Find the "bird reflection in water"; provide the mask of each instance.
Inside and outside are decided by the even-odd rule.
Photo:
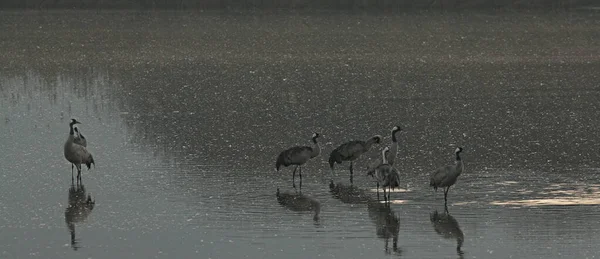
[[[345,185],[341,183],[334,184],[332,180],[329,185],[330,191],[333,197],[345,203],[352,204],[367,204],[368,213],[376,228],[376,234],[378,238],[382,238],[385,242],[385,249],[386,254],[392,254],[401,255],[402,250],[398,248],[398,241],[400,226],[400,221],[398,216],[396,216],[389,203],[382,203],[372,198],[364,191],[352,185]],[[392,249],[389,248],[389,240],[392,239]]]
[[[68,198],[68,202],[69,204],[65,211],[65,220],[70,233],[71,241],[71,246],[75,251],[80,247],[76,238],[75,228],[75,224],[84,222],[91,213],[96,203],[88,193],[87,198],[85,188],[82,184],[75,185],[73,183],[69,189]]]
[[[388,203],[381,203],[377,201],[369,201],[367,204],[369,216],[375,225],[376,227],[376,236],[385,240],[385,250],[386,254],[390,254],[393,252],[394,254],[401,255],[402,250],[398,248],[398,239],[400,227],[400,221],[398,216],[394,212],[391,208]],[[390,237],[392,240],[392,250],[389,249],[389,243]]]
[[[353,204],[365,204],[371,200],[365,191],[353,185],[345,185],[341,183],[334,184],[331,180],[329,186],[331,194],[334,198],[338,199],[344,203]]]
[[[456,239],[457,243],[457,247],[456,249],[458,254],[461,259],[464,253],[461,249],[464,241],[464,235],[457,221],[453,216],[452,217],[446,209],[444,213],[440,213],[436,210],[430,214],[430,219],[433,225],[435,231],[444,238],[449,239]]]
[[[320,203],[316,200],[301,193],[282,192],[277,188],[276,196],[279,203],[283,206],[293,211],[314,211],[313,221],[318,222],[320,218],[319,216],[320,212]]]

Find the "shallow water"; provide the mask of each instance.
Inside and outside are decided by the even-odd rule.
[[[486,258],[594,258],[598,255],[600,203],[598,115],[600,18],[594,13],[522,14],[409,14],[382,16],[354,14],[279,14],[223,15],[207,13],[157,12],[5,12],[1,12],[0,118],[1,168],[0,230],[1,258],[107,258],[116,257],[145,258],[302,258],[323,257]],[[402,179],[401,189],[393,193],[390,208],[376,202],[375,184],[363,172],[369,160],[379,155],[381,144],[356,162],[353,188],[349,184],[348,163],[336,167],[332,191],[327,158],[330,151],[342,142],[382,134],[386,145],[393,125],[404,127],[397,161]],[[275,191],[297,196],[291,185],[291,167],[276,174],[274,166],[278,152],[293,145],[308,145],[312,132],[320,132],[323,154],[307,163],[303,171],[302,197],[320,203],[319,220],[313,220],[314,207],[278,201]],[[83,170],[83,187],[71,188],[69,165],[62,152],[70,118],[77,118],[98,167]],[[444,214],[443,193],[428,188],[428,175],[435,167],[451,163],[455,146],[462,145],[466,170],[449,192],[449,217]],[[90,194],[94,207],[80,198]],[[456,239],[463,239],[459,253]]]

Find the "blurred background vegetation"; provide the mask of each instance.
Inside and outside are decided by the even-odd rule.
[[[449,10],[472,9],[564,9],[596,7],[600,5],[599,0],[2,0],[0,4],[0,8],[5,9],[9,8],[42,9],[193,9],[208,10],[212,9],[223,10],[259,10],[280,9],[309,10],[313,9],[330,10],[370,10],[393,11],[412,9],[445,9]]]

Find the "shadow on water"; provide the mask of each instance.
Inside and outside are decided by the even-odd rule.
[[[76,237],[75,226],[76,223],[83,223],[91,213],[95,205],[95,200],[92,200],[91,194],[86,196],[85,186],[79,184],[75,185],[72,184],[69,189],[68,196],[68,201],[69,205],[65,211],[65,220],[70,233],[71,241],[71,246],[74,250],[80,249],[79,242]]]
[[[443,238],[448,239],[456,239],[457,243],[456,251],[460,258],[463,258],[464,253],[461,249],[464,241],[464,235],[458,224],[457,220],[446,210],[442,213],[440,213],[436,210],[430,213],[430,222],[432,222],[435,232],[442,236]]]
[[[319,217],[321,207],[320,202],[313,198],[307,196],[301,193],[281,192],[278,187],[276,194],[278,203],[287,208],[293,211],[301,212],[306,211],[314,211],[313,219],[317,224],[320,219],[320,215]]]
[[[367,204],[368,212],[369,216],[375,225],[376,227],[376,235],[385,241],[385,247],[384,249],[387,254],[395,253],[393,254],[401,255],[402,250],[398,248],[398,239],[400,227],[400,221],[399,217],[398,217],[387,203],[381,203],[377,201],[369,201]],[[392,250],[389,249],[389,243],[390,237],[392,240]]]

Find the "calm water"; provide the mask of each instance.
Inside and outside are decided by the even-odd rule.
[[[506,14],[405,14],[382,16],[355,14],[285,14],[221,15],[209,13],[129,12],[0,12],[0,39],[0,162],[0,258],[388,258],[597,258],[600,253],[600,138],[598,134],[600,99],[600,15],[596,13]],[[389,131],[395,124],[405,127],[397,160],[403,182],[389,209],[376,201],[373,181],[361,172],[384,145],[380,145],[356,162],[355,186],[349,186],[348,163],[336,168],[332,190],[326,157],[332,149],[346,141],[381,134],[389,145]],[[278,152],[293,145],[308,144],[313,131],[322,133],[323,155],[306,164],[301,196],[291,186],[291,168],[276,174],[274,164]],[[71,186],[70,167],[62,152],[70,118],[77,118],[98,167],[83,171],[83,186]],[[449,193],[449,216],[443,213],[443,193],[428,189],[429,171],[452,162],[454,146],[463,146],[466,170]],[[312,220],[317,202],[320,209],[318,221]],[[85,204],[89,194],[96,205]]]

